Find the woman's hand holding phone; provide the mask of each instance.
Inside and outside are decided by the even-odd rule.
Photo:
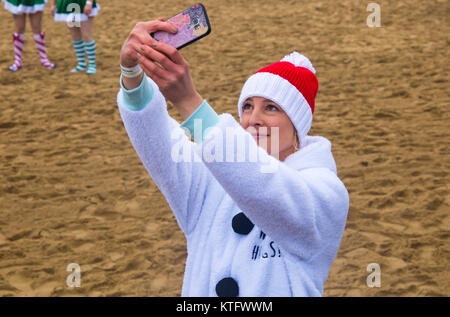
[[[158,18],[157,20],[145,22],[141,22],[137,23],[130,33],[128,37],[125,41],[122,47],[120,57],[120,61],[122,66],[129,67],[135,67],[138,63],[138,53],[141,52],[141,46],[145,44],[146,45],[156,42],[156,40],[151,37],[150,33],[162,30],[173,34],[177,33],[177,29],[174,26],[167,22],[164,22],[164,18]]]
[[[156,40],[150,36],[150,33],[160,30],[164,30],[174,34],[176,31],[173,26],[159,18],[156,21],[142,22],[137,23],[130,33],[128,37],[123,44],[120,55],[120,65],[131,69],[139,64],[138,60],[142,45],[152,43]],[[132,78],[123,77],[123,83],[126,89],[134,89],[140,85],[143,76],[142,75],[138,77]]]
[[[120,60],[122,66],[130,68],[134,67],[139,64],[147,75],[155,82],[166,99],[173,103],[184,120],[188,118],[203,101],[202,97],[198,93],[195,89],[189,69],[189,65],[176,48],[165,43],[156,41],[149,34],[158,31],[166,31],[175,34],[176,28],[161,18],[155,21],[145,22],[138,23],[131,32],[128,38],[123,45]],[[129,78],[123,77],[123,83],[126,89],[133,89],[139,86],[142,80],[142,76],[135,78]]]

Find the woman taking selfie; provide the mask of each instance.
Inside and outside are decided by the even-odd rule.
[[[154,40],[149,34],[159,30],[176,34],[176,28],[160,19],[137,24],[123,45],[120,59],[122,71],[120,91],[118,95],[119,110],[131,142],[150,175],[165,197],[187,239],[187,258],[182,292],[182,296],[240,296],[244,297],[269,296],[321,296],[333,260],[337,253],[344,230],[349,203],[348,191],[337,175],[330,142],[323,137],[307,135],[311,125],[318,83],[313,66],[307,58],[296,52],[288,55],[281,61],[260,69],[245,82],[238,103],[239,123],[228,113],[218,115],[196,90],[186,61],[176,48]],[[166,100],[170,100],[185,121],[181,125],[167,114]],[[185,128],[194,136],[194,143],[185,135]]]

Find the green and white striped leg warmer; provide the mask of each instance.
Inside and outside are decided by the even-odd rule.
[[[80,41],[73,41],[73,44],[76,55],[78,62],[78,66],[77,64],[76,68],[72,69],[71,72],[79,72],[84,71],[87,69],[87,65],[85,59],[85,52],[84,43],[81,39]]]
[[[86,53],[88,57],[89,65],[88,69],[87,74],[95,74],[96,72],[96,63],[95,65],[96,57],[96,44],[94,40],[92,40],[88,42],[85,42],[85,47]]]

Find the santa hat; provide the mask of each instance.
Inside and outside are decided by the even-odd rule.
[[[304,145],[305,138],[309,131],[311,126],[315,104],[315,99],[318,88],[318,81],[315,75],[315,70],[308,58],[302,55],[297,52],[293,52],[285,57],[280,61],[265,67],[259,70],[249,77],[245,83],[241,92],[238,104],[239,117],[241,118],[243,104],[248,98],[257,96],[269,99],[278,104],[287,114],[296,129],[301,147]]]

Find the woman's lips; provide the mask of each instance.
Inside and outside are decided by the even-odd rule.
[[[253,137],[254,138],[258,141],[262,139],[263,138],[268,138],[269,135],[263,134],[251,134]]]
[[[263,134],[250,134],[254,137],[262,137],[269,136],[271,135]]]
[[[247,129],[247,132],[252,135],[253,138],[258,139],[262,138],[266,138],[270,136],[271,135],[266,132],[269,132],[267,128],[256,129],[251,127]]]

